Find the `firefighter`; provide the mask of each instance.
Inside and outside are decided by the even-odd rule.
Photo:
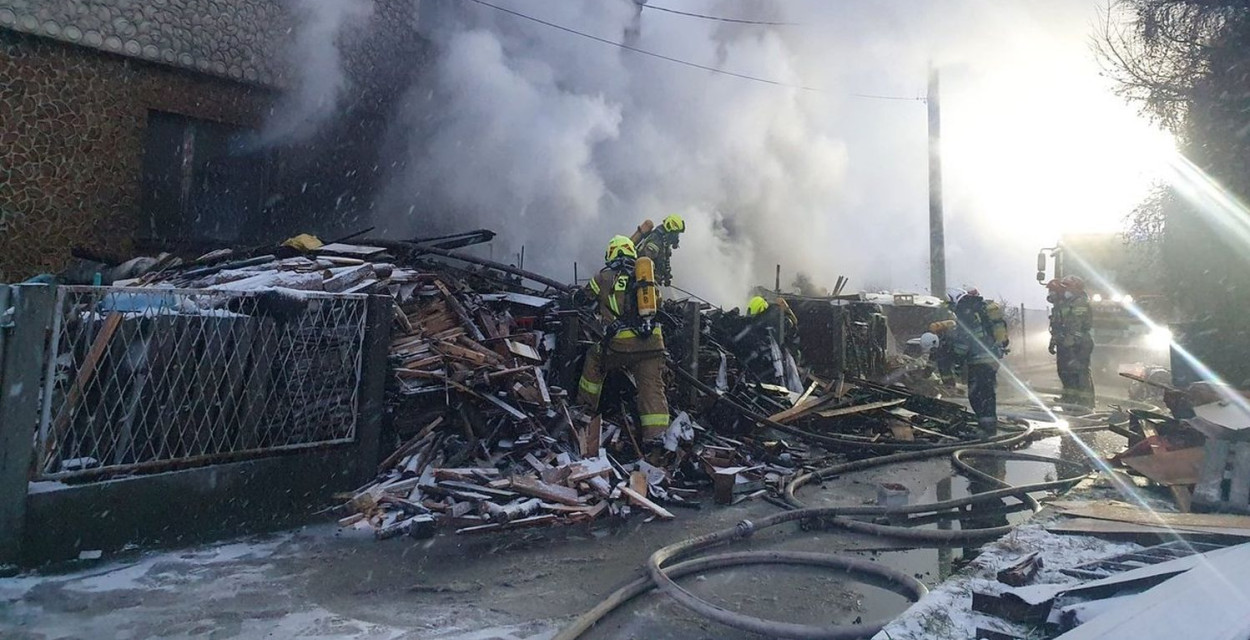
[[[743,366],[754,373],[759,380],[766,383],[784,385],[786,378],[785,350],[794,355],[797,348],[797,318],[782,297],[778,298],[776,304],[771,305],[761,296],[754,296],[747,302],[747,321],[743,329],[730,339]]]
[[[649,257],[654,261],[657,283],[663,286],[671,286],[672,280],[671,259],[673,250],[679,246],[680,236],[685,230],[685,222],[681,216],[673,214],[663,219],[659,226],[654,226],[651,220],[645,220],[635,231],[630,238],[637,250],[639,256]]]
[[[946,310],[951,318],[933,322],[929,326],[929,335],[933,335],[939,338],[937,345],[931,352],[929,356],[936,366],[941,378],[942,385],[952,392],[956,389],[958,377],[955,369],[957,364],[953,348],[953,337],[956,323],[953,317],[953,307]]]
[[[785,334],[779,337],[778,343],[789,349],[797,345],[798,334],[797,325],[797,317],[784,298],[778,297],[775,304],[771,305],[761,296],[753,296],[748,303],[747,314],[749,318],[754,318],[755,324],[767,328],[776,335],[777,330]]]
[[[994,432],[997,424],[996,395],[996,379],[1000,360],[1007,352],[1009,345],[1007,330],[1001,307],[993,301],[987,301],[974,291],[952,288],[947,291],[948,301],[955,315],[956,327],[951,338],[952,350],[957,360],[963,364],[968,383],[968,399],[979,426],[983,432]]]
[[[1094,344],[1092,334],[1092,310],[1083,279],[1078,276],[1067,276],[1059,280],[1048,283],[1048,299],[1053,305],[1050,321],[1051,338],[1048,349],[1049,353],[1056,356],[1057,371],[1063,388],[1061,402],[1089,408],[1094,408],[1095,394],[1091,370],[1091,360]]]
[[[591,413],[597,412],[604,379],[612,371],[623,370],[632,375],[637,387],[637,406],[645,440],[655,440],[661,438],[669,426],[669,413],[663,378],[666,351],[660,326],[639,314],[637,290],[639,286],[635,276],[636,249],[630,238],[618,235],[610,240],[605,255],[605,267],[587,284],[587,291],[597,303],[597,312],[604,328],[604,340],[588,351],[579,385],[579,402]],[[658,293],[653,283],[641,283],[642,287],[650,285]]]

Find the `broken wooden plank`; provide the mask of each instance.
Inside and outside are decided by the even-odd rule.
[[[824,418],[842,417],[897,406],[905,403],[908,399],[897,399],[839,408],[817,412],[817,415]]]
[[[837,400],[837,396],[827,395],[816,399],[809,398],[805,400],[801,400],[791,407],[770,416],[770,420],[784,424],[799,418]]]
[[[441,481],[445,480],[474,483],[483,476],[488,476],[497,477],[500,473],[497,468],[489,467],[482,468],[476,467],[469,468],[438,468],[434,469],[434,479]]]
[[[1048,532],[1063,535],[1076,535],[1100,537],[1115,540],[1126,540],[1148,545],[1177,539],[1208,540],[1250,540],[1250,532],[1245,529],[1189,526],[1182,527],[1121,522],[1088,518],[1060,518],[1045,527]]]
[[[540,396],[544,405],[551,405],[551,398],[549,389],[546,383],[545,376],[541,368],[537,366],[533,368],[536,382],[539,390]]]
[[[543,359],[535,349],[529,345],[514,340],[506,339],[504,341],[510,352],[519,357],[535,362],[542,363]]]
[[[602,421],[600,415],[595,415],[591,420],[579,439],[581,446],[581,453],[583,457],[591,457],[597,455],[601,445],[602,429]]]
[[[587,480],[593,477],[602,477],[611,474],[612,470],[612,465],[606,458],[600,457],[595,457],[575,462],[569,465],[570,473],[567,479],[568,484],[573,484]]]
[[[581,505],[584,501],[575,489],[562,486],[549,484],[533,478],[522,476],[514,476],[510,488],[517,493],[553,502],[574,506]]]
[[[893,421],[888,425],[895,440],[907,442],[911,442],[915,440],[912,426],[903,422]]]
[[[518,493],[504,489],[493,488],[476,484],[469,482],[463,482],[451,480],[437,482],[439,487],[464,491],[480,493],[496,498],[500,498],[509,499],[517,497]]]
[[[337,524],[341,527],[346,527],[351,526],[360,521],[365,519],[365,514],[359,512],[339,519]]]
[[[445,341],[441,341],[433,344],[433,349],[445,356],[472,363],[476,365],[483,365],[487,362],[487,358],[484,354],[460,345]]]
[[[632,490],[645,498],[648,494],[648,477],[646,473],[642,471],[632,471],[629,477],[629,485]]]
[[[676,517],[670,512],[656,504],[627,485],[622,484],[619,488],[623,494],[629,498],[630,502],[650,511],[662,519],[673,519]]]
[[[330,270],[332,276],[326,279],[323,284],[324,290],[328,292],[344,292],[354,287],[365,280],[374,277],[373,265],[367,263],[356,266],[335,268]]]
[[[468,312],[461,303],[450,291],[441,280],[435,280],[434,284],[443,295],[446,303],[459,318],[463,327],[469,330],[474,339],[480,341],[485,340],[485,336],[473,320]]]
[[[45,450],[45,458],[59,447],[65,432],[88,385],[95,376],[97,366],[103,356],[114,334],[120,325],[123,318],[123,313],[113,311],[106,316],[88,352],[78,370],[72,385],[66,394],[62,409],[57,415],[51,430],[52,437],[47,439]]]
[[[483,534],[488,531],[498,531],[506,529],[519,529],[523,526],[536,526],[550,524],[553,522],[559,521],[559,517],[549,514],[543,514],[527,517],[523,517],[519,520],[513,520],[504,524],[496,524],[469,526],[462,527],[462,529],[456,529],[457,534]]]
[[[497,353],[487,348],[466,336],[462,335],[456,338],[456,342],[462,346],[470,350],[480,354],[489,362],[502,365],[505,359]]]
[[[1069,516],[1141,524],[1153,526],[1188,527],[1207,527],[1244,530],[1250,536],[1250,516],[1219,514],[1191,514],[1159,512],[1140,508],[1124,503],[1110,501],[1092,502],[1077,502],[1057,501],[1049,504],[1054,508]]]
[[[433,430],[439,426],[443,421],[443,417],[439,416],[419,432],[402,445],[379,465],[378,470],[380,472],[386,471],[402,459],[425,444],[426,438],[431,435]]]

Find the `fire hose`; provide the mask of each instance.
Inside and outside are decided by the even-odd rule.
[[[895,516],[928,513],[944,513],[966,506],[1007,497],[1023,497],[1033,510],[1039,507],[1026,493],[1071,486],[1085,477],[1086,473],[1053,481],[1014,487],[968,465],[963,458],[983,456],[1074,465],[1078,464],[1053,458],[985,448],[964,448],[949,452],[960,471],[1003,488],[953,500],[897,507],[840,507],[806,508],[779,513],[756,522],[742,521],[735,526],[660,548],[647,561],[648,576],[627,583],[556,636],[555,640],[574,640],[627,601],[655,588],[701,616],[732,627],[772,637],[835,640],[846,640],[872,637],[885,625],[884,621],[858,625],[834,625],[816,626],[773,621],[734,612],[700,599],[677,584],[674,580],[688,574],[714,569],[751,564],[795,564],[840,569],[855,577],[869,575],[885,580],[888,589],[916,600],[927,591],[912,577],[859,558],[824,554],[799,554],[795,552],[758,551],[708,556],[690,560],[683,559],[707,549],[747,539],[758,531],[789,522],[819,520],[839,528],[931,546],[950,546],[991,541],[1011,531],[1012,526],[969,530],[921,530],[854,520],[845,516]],[[915,451],[826,468],[849,471],[922,458]],[[789,497],[795,485],[786,488]]]
[[[787,551],[742,552],[707,556],[664,567],[668,563],[716,546],[746,539],[758,531],[785,523],[817,520],[837,528],[935,546],[989,542],[1011,531],[1010,526],[965,530],[926,530],[854,520],[845,516],[891,516],[921,514],[942,515],[969,505],[1014,496],[1035,511],[1041,507],[1028,493],[1070,487],[1089,473],[1053,481],[1014,486],[969,466],[962,458],[982,456],[1076,465],[1072,461],[1000,450],[1027,441],[1038,431],[1032,426],[1013,434],[998,435],[950,446],[940,446],[870,443],[810,432],[773,421],[730,400],[670,361],[670,369],[704,394],[717,398],[745,417],[773,429],[827,445],[875,450],[905,450],[900,453],[826,467],[797,477],[785,487],[785,500],[794,510],[779,513],[755,523],[744,520],[736,526],[663,547],[652,554],[647,563],[648,575],[623,586],[556,636],[555,640],[573,640],[630,599],[656,588],[692,611],[728,626],[774,637],[833,640],[848,640],[872,637],[884,626],[884,622],[846,626],[832,625],[818,626],[772,621],[731,611],[700,599],[678,585],[674,579],[688,574],[727,567],[760,564],[781,564],[823,567],[843,571],[853,576],[872,576],[882,579],[886,588],[918,601],[928,590],[912,576],[854,557]],[[959,471],[1003,488],[958,499],[898,507],[843,507],[803,508],[794,491],[812,480],[893,463],[931,458],[948,454]],[[572,287],[540,275],[500,263],[414,243],[392,243],[410,249],[474,263],[533,280],[565,293]]]
[[[684,559],[700,552],[751,537],[755,532],[789,522],[820,522],[833,527],[930,546],[948,546],[988,542],[1011,531],[1011,526],[964,530],[928,530],[856,520],[847,516],[958,515],[962,507],[1008,497],[1020,498],[1029,509],[1041,508],[1029,493],[1070,487],[1089,473],[1081,464],[1048,457],[1000,450],[1029,440],[1037,430],[1031,426],[1016,432],[962,444],[900,453],[830,466],[797,477],[786,486],[785,500],[796,509],[773,515],[757,522],[743,521],[736,526],[663,547],[652,554],[647,563],[648,575],[623,586],[556,636],[556,640],[573,640],[624,603],[655,588],[682,605],[704,617],[735,628],[774,637],[835,640],[846,640],[872,637],[884,626],[884,622],[856,625],[807,625],[773,621],[734,612],[703,600],[676,584],[675,579],[694,572],[748,564],[796,564],[840,569],[858,577],[869,574],[885,580],[891,590],[917,600],[925,593],[925,587],[909,576],[855,557],[787,552],[745,552]],[[872,506],[804,508],[794,492],[809,481],[894,463],[949,455],[960,472],[1002,488],[962,498],[926,504],[891,507]],[[970,466],[963,458],[992,457],[1083,467],[1083,473],[1053,481],[1014,486]],[[675,365],[672,369],[705,394],[713,394],[751,420],[787,432],[787,428],[716,393]],[[837,444],[863,445],[855,440]]]

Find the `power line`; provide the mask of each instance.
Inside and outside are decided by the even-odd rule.
[[[589,34],[567,27],[537,18],[481,0],[468,0],[470,1],[524,19],[602,43],[612,45],[632,52],[707,71],[726,75],[761,83],[816,92],[821,92],[819,89],[724,70],[660,54]]]
[[[854,93],[850,93],[849,96],[859,98],[883,100],[904,101],[910,101],[925,102],[926,98],[922,96],[909,97],[903,96],[895,96],[874,94]]]
[[[770,85],[821,93],[827,93],[821,89],[733,72],[688,61],[657,53],[583,32],[538,18],[482,0],[467,0],[508,14],[585,38],[624,49],[639,54],[706,71]],[[858,98],[899,101],[923,101],[923,98],[916,98],[857,93],[850,93],[849,96]]]
[[[674,14],[703,19],[731,23],[770,26],[801,26],[799,23],[760,21],[722,17],[682,11],[660,6],[648,4],[641,5],[647,9],[653,9]]]

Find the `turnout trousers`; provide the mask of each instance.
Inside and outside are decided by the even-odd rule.
[[[966,368],[968,383],[968,397],[971,408],[977,419],[982,430],[987,431],[995,429],[997,424],[996,389],[998,364],[992,363],[967,363]]]
[[[1092,339],[1078,339],[1073,345],[1058,345],[1056,356],[1057,371],[1063,388],[1062,401],[1084,407],[1093,407],[1095,402],[1095,393],[1091,370],[1091,361],[1093,348]]]
[[[618,338],[611,341],[606,355],[600,345],[594,345],[588,351],[579,385],[578,401],[593,413],[597,412],[603,383],[609,373],[622,369],[632,375],[637,387],[637,408],[645,439],[659,438],[664,434],[670,423],[663,373],[665,366],[665,354],[663,350],[641,349],[630,341],[641,340],[637,338],[622,339]]]

